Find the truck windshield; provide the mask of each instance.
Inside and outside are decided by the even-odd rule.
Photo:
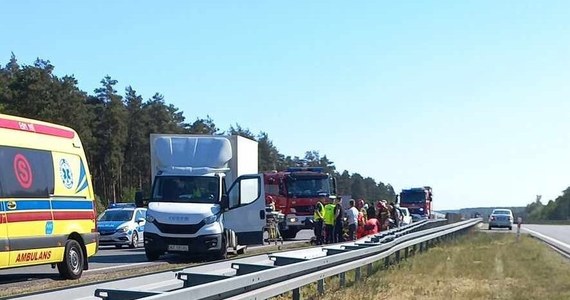
[[[403,203],[421,203],[426,202],[426,196],[424,192],[421,192],[417,193],[405,193],[401,194],[400,198],[400,202]]]
[[[132,218],[134,210],[107,210],[99,217],[98,221],[130,221]]]
[[[307,198],[312,197],[321,197],[330,195],[330,187],[328,178],[300,178],[298,177],[294,179],[289,179],[287,182],[287,193],[289,197]]]
[[[160,202],[198,203],[217,203],[219,198],[219,177],[210,176],[161,176],[156,178],[156,181],[154,185],[153,198],[149,201]]]

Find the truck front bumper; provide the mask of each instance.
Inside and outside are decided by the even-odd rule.
[[[162,253],[166,252],[177,253],[200,254],[206,254],[210,252],[220,252],[222,245],[222,234],[205,235],[189,238],[183,238],[165,237],[152,233],[145,233],[144,238],[145,248],[153,252],[157,252]]]
[[[286,230],[290,228],[306,229],[312,229],[313,227],[313,216],[303,216],[291,215],[287,215],[283,224],[283,228],[282,229]]]

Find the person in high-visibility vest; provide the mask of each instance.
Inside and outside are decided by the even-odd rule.
[[[323,231],[323,224],[325,209],[321,201],[318,201],[315,207],[314,212],[314,232],[316,240],[316,244],[321,246],[324,242]]]
[[[333,243],[334,228],[335,222],[335,204],[332,203],[332,199],[329,199],[329,203],[326,204],[324,208],[324,219],[325,229],[326,239],[326,243]]]

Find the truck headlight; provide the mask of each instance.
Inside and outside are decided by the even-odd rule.
[[[212,215],[210,216],[209,216],[204,219],[204,223],[206,224],[210,224],[215,223],[218,219],[218,215]]]
[[[147,213],[146,217],[146,221],[151,223],[155,221],[155,218],[151,215]]]

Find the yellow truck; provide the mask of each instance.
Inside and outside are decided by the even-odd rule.
[[[63,126],[4,114],[0,114],[0,269],[45,264],[57,265],[58,270],[62,277],[68,279],[78,279],[88,267],[88,258],[97,252],[99,237],[96,224],[96,211],[93,188],[85,154],[80,139],[74,130]]]

